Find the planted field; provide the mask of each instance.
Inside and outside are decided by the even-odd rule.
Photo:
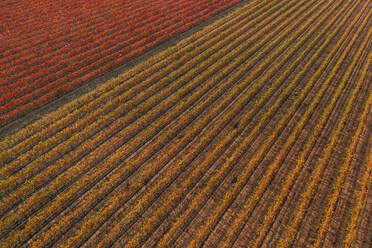
[[[372,1],[358,0],[154,1],[137,1],[124,3],[117,1],[69,1],[57,6],[50,2],[42,2],[26,13],[37,16],[40,9],[69,10],[76,17],[66,16],[55,22],[58,11],[53,12],[47,19],[25,19],[22,3],[7,1],[0,3],[13,11],[4,12],[2,30],[20,28],[6,33],[9,45],[0,63],[3,79],[1,97],[10,99],[2,109],[4,126],[22,112],[50,102],[64,89],[72,89],[124,62],[229,7],[219,18],[180,41],[137,63],[119,76],[8,136],[0,140],[0,247],[370,247],[372,243],[372,113]],[[53,37],[45,38],[45,30],[52,30]],[[72,47],[63,45],[70,38]],[[69,52],[65,60],[58,58]],[[30,29],[29,33],[22,32],[22,28]]]

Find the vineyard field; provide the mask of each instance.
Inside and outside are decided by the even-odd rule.
[[[144,247],[251,247],[372,248],[372,0],[186,0],[84,1],[80,0],[48,1],[4,0],[0,5],[0,129],[13,131],[0,136],[0,247],[123,247],[127,248]],[[130,63],[125,71],[46,113],[42,108],[106,75],[126,63]],[[36,115],[35,120],[29,121],[22,119],[26,115]],[[21,128],[16,122],[25,123]]]

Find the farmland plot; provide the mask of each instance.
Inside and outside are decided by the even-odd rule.
[[[372,43],[372,2],[360,0],[254,0],[245,2],[202,29],[135,65],[126,72],[0,141],[0,247],[307,247],[370,247],[372,234],[371,184],[372,150],[372,85],[371,81]],[[153,1],[152,5],[139,0],[127,3],[133,9],[160,8],[167,12],[161,17],[147,13],[150,24],[133,22],[132,30],[145,37],[152,37],[147,25],[161,32],[171,27],[173,36],[239,1]],[[154,47],[155,43],[133,43],[134,50],[120,58],[110,57],[110,48],[98,49],[97,58],[78,53],[85,59],[91,59],[101,73],[146,49]],[[123,8],[117,1],[93,1],[95,18],[90,18],[87,12],[81,15],[81,29],[87,28],[86,38],[104,35],[91,30],[83,20],[87,18],[102,26],[111,25],[105,15],[116,17],[112,9]],[[58,49],[45,46],[45,55],[27,54],[21,39],[30,39],[39,44],[35,37],[12,33],[12,43],[18,46],[3,53],[10,57],[18,51],[23,54],[19,59],[45,59]],[[31,75],[33,69],[39,76],[52,74],[20,63],[21,69],[2,70],[7,77],[20,77],[17,73]],[[50,23],[39,20],[42,27],[58,30],[63,27],[50,16]],[[16,4],[11,15],[24,22],[21,7]],[[76,73],[76,83],[89,79]],[[46,1],[43,8],[57,8]],[[30,31],[42,34],[29,23]],[[101,40],[103,47],[112,45]],[[167,39],[157,35],[159,42]],[[131,14],[117,19],[131,18]],[[4,83],[4,87],[18,83]],[[175,21],[190,16],[186,21]],[[100,62],[107,55],[107,62]]]

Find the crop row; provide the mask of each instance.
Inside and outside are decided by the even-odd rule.
[[[217,55],[217,56],[218,57],[220,54]],[[226,60],[229,61],[229,59]],[[213,57],[213,59],[214,59],[214,58]]]
[[[238,178],[238,180],[231,191],[227,193],[224,199],[215,210],[209,219],[208,219],[203,227],[199,229],[197,236],[190,245],[191,247],[200,245],[207,236],[210,231],[217,222],[231,202],[236,196],[245,183],[247,177],[253,169],[253,166],[266,154],[267,148],[275,139],[279,134],[286,122],[293,113],[289,113],[289,115],[284,117],[279,123],[276,129],[270,138],[269,138],[263,143],[263,147],[257,152],[254,158],[250,159],[250,163],[244,168],[246,168]],[[259,132],[261,127],[280,106],[283,99],[286,99],[286,96],[295,85],[299,78],[292,83],[292,85],[285,89],[275,103],[268,112],[266,112],[255,127],[241,144],[242,147],[248,147],[252,142],[253,137]],[[236,150],[234,154],[229,158],[230,162],[237,161],[239,157],[243,152],[238,150]],[[298,60],[294,62],[288,70],[291,71],[307,52],[305,48],[303,53],[298,56]],[[214,176],[218,178],[214,182],[221,182],[223,179],[217,177],[223,175],[223,170],[221,170]],[[201,206],[199,201],[199,204],[197,198],[193,198],[196,200],[191,204],[195,207]],[[279,81],[274,83],[281,84],[286,77],[284,74]],[[195,213],[195,209],[190,208],[186,211]],[[225,165],[227,169],[232,165],[228,163]],[[178,222],[183,218],[179,218],[179,220],[174,226],[180,225]],[[268,99],[263,99],[262,105]],[[202,197],[204,193],[200,193],[199,197]],[[297,106],[291,107],[295,110]],[[187,214],[181,217],[186,218]],[[271,91],[268,95],[272,94]],[[276,88],[271,88],[272,90]]]
[[[155,215],[148,222],[144,223],[146,225],[141,228],[141,232],[136,238],[132,240],[130,244],[134,245],[134,246],[139,244],[135,242],[140,242],[142,235],[146,235],[152,231],[147,230],[153,228],[154,220],[158,221],[162,219],[162,215],[169,212],[170,205],[174,207],[175,204],[172,199],[182,199],[182,195],[186,192],[181,193],[179,192],[173,192],[167,199],[162,207],[158,209]],[[247,119],[244,119],[239,125],[240,129],[245,127],[245,125],[254,114],[257,110],[256,106],[255,109],[249,112]],[[231,142],[237,133],[234,133],[237,131],[233,131],[232,135],[225,138],[223,142],[221,142],[219,148],[225,147],[227,143]],[[192,177],[187,179],[189,180],[179,189],[183,191],[186,189],[191,187],[189,184],[196,181],[195,178]],[[209,161],[214,161],[215,153],[209,155],[212,157],[206,159]],[[123,226],[119,225],[114,229],[117,231],[122,231]],[[192,175],[196,177],[201,174],[199,174],[194,171]],[[123,222],[128,221],[128,218],[123,218]],[[199,170],[204,169],[205,171],[205,167],[201,166]],[[246,94],[251,97],[252,92]],[[217,154],[221,153],[221,151],[216,150]],[[272,62],[272,57],[267,60]],[[247,81],[251,81],[253,79],[251,78],[247,80]],[[139,209],[143,209],[143,206],[137,208]],[[142,232],[147,229],[146,233]],[[261,83],[265,81],[263,80]],[[189,211],[193,211],[192,209]]]
[[[342,116],[338,122],[337,128],[332,133],[330,140],[325,149],[323,155],[319,160],[313,172],[311,179],[311,181],[306,188],[305,192],[302,194],[300,204],[297,209],[292,220],[291,224],[289,225],[285,234],[281,239],[279,243],[280,247],[288,247],[293,240],[296,231],[299,224],[303,218],[306,210],[314,193],[319,182],[321,173],[328,160],[340,134],[341,134],[344,122],[350,113],[355,98],[357,94],[366,75],[365,70],[367,70],[369,64],[365,62],[363,69],[363,77],[359,80],[357,82],[356,86],[353,90],[352,94],[348,99],[346,108],[343,113]],[[343,79],[334,96],[330,105],[329,106],[333,105],[337,98],[350,75],[352,71],[353,66],[351,66],[345,74]],[[370,38],[372,31],[370,28],[368,34],[363,42],[362,46],[358,50],[358,56],[354,56],[352,65],[356,64],[357,60],[365,47],[367,42]],[[366,18],[363,25],[359,27],[364,27],[368,20],[368,18]],[[326,112],[331,112],[330,107],[327,107]],[[322,118],[321,121],[326,122],[327,118]],[[353,38],[356,39],[357,35]]]
[[[351,143],[346,151],[346,155],[342,164],[339,170],[339,174],[337,180],[333,186],[333,192],[325,209],[325,214],[323,219],[320,225],[319,231],[315,241],[313,247],[319,247],[321,246],[329,227],[331,221],[334,215],[335,208],[338,200],[340,196],[341,192],[344,187],[347,174],[350,170],[352,161],[355,154],[356,148],[361,134],[366,126],[367,119],[372,98],[372,94],[370,92],[363,111],[356,131],[352,138]],[[351,247],[353,242],[354,241],[345,242],[347,247]],[[366,64],[370,64],[372,59],[368,58]],[[349,229],[347,233],[352,233]],[[366,74],[366,71],[361,72]],[[365,76],[360,77],[365,79]]]
[[[204,42],[209,39],[208,46],[218,39],[214,38],[218,32],[224,32],[229,27],[234,31],[237,26],[230,26],[231,23],[235,22],[239,25],[243,25],[241,19],[248,16],[253,19],[261,14],[263,10],[275,4],[272,2],[262,9],[256,12],[257,8],[262,6],[258,5],[254,6],[257,1],[250,4],[251,10],[248,14],[239,14],[230,20],[226,22],[222,19],[205,29],[195,34],[178,44],[177,47],[171,47],[159,55],[153,57],[149,60],[137,66],[128,72],[109,82],[99,89],[83,97],[77,101],[72,102],[66,105],[61,109],[49,115],[45,118],[33,124],[14,135],[7,138],[0,143],[1,150],[6,152],[2,152],[1,156],[0,167],[8,162],[12,157],[16,157],[18,150],[18,154],[23,153],[42,139],[48,138],[69,125],[81,115],[85,115],[98,107],[97,103],[102,104],[116,96],[113,92],[118,94],[133,87],[135,81],[137,84],[139,81],[151,76],[157,71],[161,71],[170,72],[162,69],[171,61],[173,61],[181,55],[187,53],[196,46],[198,47]],[[135,75],[137,80],[126,81]],[[196,41],[197,39],[198,43],[190,45],[191,41]],[[121,84],[125,79],[125,87]],[[239,9],[239,13],[243,10]],[[258,24],[256,21],[254,24]]]
[[[170,25],[169,27],[147,36],[140,35],[138,39],[134,37],[126,41],[127,46],[120,50],[114,51],[114,47],[109,49],[115,52],[108,55],[106,53],[107,51],[91,56],[90,59],[97,59],[91,64],[84,66],[85,61],[78,62],[82,67],[76,71],[72,68],[78,65],[77,64],[68,66],[63,70],[72,71],[66,75],[72,80],[59,87],[60,83],[65,81],[64,77],[54,81],[46,85],[36,89],[32,92],[13,100],[5,105],[6,111],[11,110],[8,113],[1,116],[2,122],[3,122],[16,116],[26,110],[31,108],[35,108],[43,104],[59,94],[62,94],[70,89],[80,85],[81,83],[98,75],[103,71],[105,71],[123,62],[129,58],[148,49],[172,36],[181,32],[191,27],[210,16],[233,4],[233,2],[222,1],[224,2],[216,4],[214,9],[210,11],[206,10],[201,11],[191,10],[182,13],[179,17],[175,17],[173,21],[164,22],[164,25]],[[60,75],[64,74],[62,69],[59,73]],[[52,75],[50,74],[42,80],[46,79]],[[22,105],[14,109],[18,104],[24,104]],[[116,47],[121,47],[118,43]],[[32,84],[27,87],[33,87]],[[153,30],[157,30],[154,26]],[[118,58],[115,60],[111,60],[114,58]],[[30,103],[30,99],[34,99]],[[100,68],[96,69],[98,65]]]

